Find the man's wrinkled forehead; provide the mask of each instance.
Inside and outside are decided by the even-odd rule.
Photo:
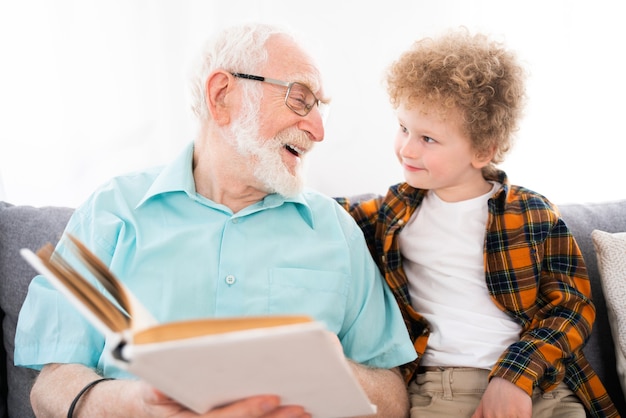
[[[281,35],[276,35],[269,38],[267,44],[268,60],[265,66],[265,76],[284,80],[290,82],[299,82],[308,86],[311,90],[320,100],[325,101],[322,77],[318,67],[313,59],[294,39]]]

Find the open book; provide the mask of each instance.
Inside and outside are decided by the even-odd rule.
[[[123,284],[115,278],[106,266],[75,237],[66,233],[67,243],[83,266],[82,270],[90,272],[102,285],[109,297],[81,275],[77,269],[55,252],[51,244],[42,247],[36,254],[26,248],[21,251],[23,257],[61,292],[71,300],[79,311],[108,338],[114,338],[114,349],[109,354],[117,365],[149,383],[173,399],[198,413],[254,395],[265,394],[279,395],[284,404],[302,405],[315,417],[345,417],[375,413],[376,407],[370,403],[365,393],[354,376],[337,340],[319,323],[306,316],[272,316],[229,318],[210,318],[159,324]]]

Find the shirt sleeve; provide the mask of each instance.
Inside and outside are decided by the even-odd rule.
[[[368,251],[362,233],[349,217],[345,222],[351,225],[348,240],[351,256],[352,279],[353,283],[348,298],[349,304],[346,315],[344,326],[339,334],[346,356],[356,362],[374,367],[387,368],[396,367],[414,360],[416,355],[402,316],[394,297]]]
[[[93,347],[104,347],[104,338],[65,297],[53,287],[45,277],[39,275],[34,278],[29,287],[28,293],[19,315],[15,340],[15,364],[40,370],[44,365],[51,363],[77,363],[96,369],[100,358],[100,352]]]
[[[93,326],[65,295],[61,293],[42,275],[38,275],[32,280],[26,297],[18,318],[15,341],[15,364],[39,370],[46,364],[55,363],[72,363],[81,364],[94,369],[99,369],[102,361],[102,354],[107,340],[98,329]],[[95,250],[99,247],[93,233],[93,219],[89,214],[90,200],[74,212],[65,230],[78,238],[89,248]],[[72,262],[75,256],[64,244],[62,237],[55,250],[76,267],[79,263]],[[104,261],[110,259],[110,254],[101,250],[95,254]],[[93,283],[96,287],[103,288],[99,283]]]
[[[534,387],[538,386],[544,390],[551,390],[563,379],[567,365],[574,361],[577,354],[589,337],[595,317],[595,308],[591,300],[591,291],[586,268],[579,248],[570,232],[562,220],[556,216],[556,221],[542,224],[545,231],[545,225],[551,225],[544,240],[535,243],[532,239],[529,253],[535,257],[530,270],[536,271],[535,286],[527,287],[518,279],[518,291],[512,299],[519,306],[516,317],[523,320],[523,329],[520,340],[509,347],[503,354],[492,371],[491,375],[501,377],[514,383],[530,395]],[[520,276],[525,275],[519,265],[513,270]],[[542,230],[537,223],[527,230]],[[510,256],[511,264],[519,263],[514,256]]]

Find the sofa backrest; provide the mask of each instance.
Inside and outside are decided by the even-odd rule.
[[[619,232],[626,232],[626,200],[619,200],[610,202],[561,205],[560,209],[562,217],[574,235],[578,244],[582,251],[590,278],[593,298],[596,308],[597,315],[593,330],[589,340],[584,349],[585,354],[594,369],[600,377],[621,414],[626,417],[626,404],[616,368],[615,348],[610,326],[598,267],[596,254],[591,237],[591,232],[596,229],[612,233]]]
[[[0,202],[0,317],[2,321],[2,338],[0,364],[0,391],[0,418],[29,418],[34,416],[30,406],[29,395],[32,382],[37,374],[34,370],[13,366],[13,359],[15,328],[19,311],[27,292],[27,288],[35,272],[18,253],[21,248],[28,248],[35,251],[48,242],[56,244],[62,233],[74,209],[62,207],[48,207],[38,208],[27,206],[14,206],[5,202]]]

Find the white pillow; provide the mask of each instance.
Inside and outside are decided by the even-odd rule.
[[[626,397],[626,232],[616,233],[610,233],[598,230],[593,230],[591,236],[596,252],[602,287],[607,307],[607,312],[611,330],[615,344],[615,350],[617,370],[623,392]]]

